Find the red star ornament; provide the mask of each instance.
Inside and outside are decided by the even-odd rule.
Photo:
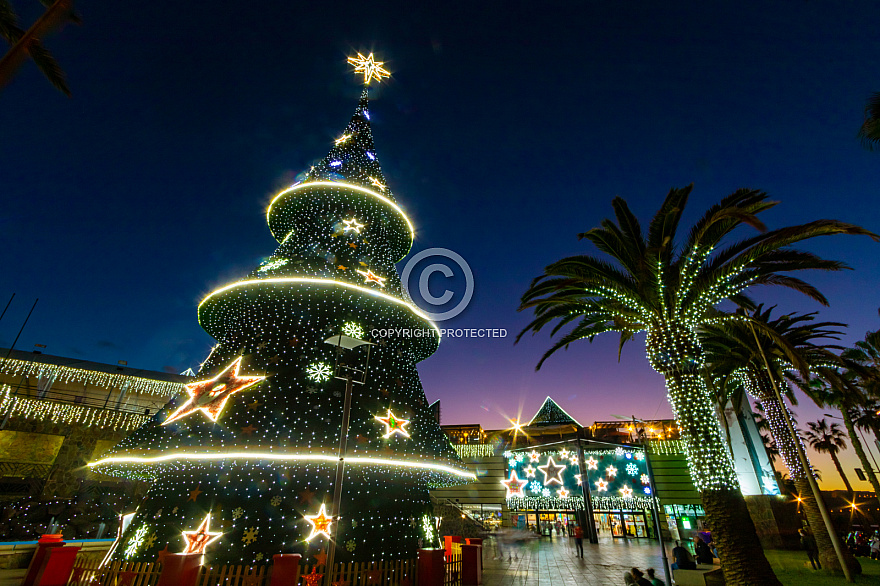
[[[306,574],[302,576],[306,586],[319,586],[323,577],[323,573],[320,574],[316,573],[316,568],[313,566],[311,574]]]
[[[311,532],[305,541],[310,541],[320,533],[330,539],[330,526],[332,523],[333,518],[326,515],[326,504],[322,503],[318,515],[305,515],[305,518],[312,526]]]
[[[405,437],[410,437],[409,432],[404,428],[410,421],[395,417],[390,409],[388,409],[386,417],[373,416],[374,418],[382,423],[386,426],[386,432],[383,436],[384,438],[388,438],[395,434],[399,434]]]
[[[200,554],[204,554],[205,548],[221,536],[223,532],[210,532],[210,520],[211,516],[209,512],[204,519],[196,531],[186,531],[182,532],[184,539],[188,542],[183,553],[189,554],[193,553]]]
[[[168,544],[167,543],[163,549],[157,552],[157,562],[159,563],[163,563],[166,556],[170,554],[171,553],[168,548]]]
[[[186,385],[186,392],[190,395],[190,399],[186,402],[164,421],[163,426],[200,410],[212,421],[216,422],[231,395],[242,391],[264,380],[265,376],[238,376],[243,357],[240,356],[215,378]]]
[[[316,560],[316,567],[318,567],[326,565],[327,554],[325,553],[323,547],[318,554],[312,555]]]
[[[508,499],[512,497],[524,497],[523,486],[527,485],[527,480],[519,480],[515,470],[511,470],[509,479],[500,482],[506,487],[507,491],[506,498]]]

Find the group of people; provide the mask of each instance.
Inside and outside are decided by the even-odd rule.
[[[875,531],[871,536],[867,533],[859,531],[853,531],[848,534],[846,540],[847,547],[852,555],[865,557],[870,556],[872,560],[880,558],[880,531]]]
[[[644,573],[637,568],[633,568],[623,576],[625,585],[642,586],[665,586],[664,582],[655,576],[655,570],[652,568],[648,568]]]
[[[694,555],[679,541],[675,541],[675,546],[672,551],[673,561],[671,569],[680,569],[684,570],[691,569],[697,569],[697,564],[701,564],[712,565],[717,554],[717,550],[715,550],[711,542],[707,543],[700,535],[694,537]]]

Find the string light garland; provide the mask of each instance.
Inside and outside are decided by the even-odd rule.
[[[122,374],[102,372],[29,360],[28,361],[10,358],[0,359],[0,373],[14,377],[52,378],[58,383],[80,383],[107,388],[116,388],[125,389],[130,393],[167,397],[172,397],[184,391],[184,383],[156,380]]]
[[[122,431],[130,431],[138,428],[150,420],[150,415],[83,406],[74,404],[54,402],[46,400],[14,396],[14,389],[9,385],[3,385],[0,389],[0,413],[7,414],[11,417],[22,417],[33,420],[50,421],[60,424],[78,424],[87,427],[92,427]]]

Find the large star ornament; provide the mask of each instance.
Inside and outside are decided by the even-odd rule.
[[[204,519],[196,531],[182,531],[184,539],[188,542],[183,553],[188,554],[204,554],[206,546],[218,539],[222,534],[222,532],[210,532],[210,522],[211,514],[209,513]]]
[[[383,436],[384,438],[388,438],[395,434],[399,434],[405,437],[410,437],[409,432],[404,428],[410,421],[396,417],[395,417],[390,409],[388,409],[386,417],[375,416],[374,418],[386,426],[386,432]]]
[[[312,526],[310,534],[306,537],[306,541],[310,541],[315,537],[319,535],[323,535],[330,539],[330,525],[332,524],[333,518],[326,515],[326,504],[322,503],[318,515],[304,515],[305,518]]]
[[[523,486],[527,485],[527,480],[521,480],[518,478],[515,470],[511,470],[509,479],[500,482],[506,487],[507,491],[506,498],[508,499],[512,497],[524,497]]]
[[[364,84],[367,85],[374,79],[379,82],[385,77],[390,77],[390,72],[381,67],[384,63],[375,61],[373,53],[371,53],[365,58],[360,52],[356,57],[348,57],[348,63],[355,66],[355,73],[364,73]]]
[[[543,466],[538,466],[538,469],[545,475],[544,484],[546,485],[554,483],[562,485],[563,483],[561,476],[562,472],[565,470],[565,466],[557,466],[552,457],[548,457],[548,463]]]
[[[212,421],[216,422],[231,395],[242,391],[264,380],[265,376],[238,376],[243,357],[241,356],[235,360],[213,379],[187,384],[186,391],[191,397],[161,424],[166,425],[200,410]]]

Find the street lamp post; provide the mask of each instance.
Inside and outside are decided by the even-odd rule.
[[[649,480],[649,485],[652,491],[651,498],[655,530],[660,545],[664,572],[667,584],[672,584],[670,569],[667,553],[661,530],[659,506],[658,498],[656,494],[656,487],[647,443],[647,439],[644,426],[640,430],[636,424],[637,420],[633,415],[632,420],[634,433],[641,444],[644,454],[646,467]]]
[[[843,548],[838,535],[834,527],[809,463],[807,459],[800,439],[788,414],[787,407],[783,400],[768,360],[751,321],[749,319],[748,323],[762,358],[776,398],[783,412],[785,422],[794,444],[800,462],[809,482],[810,487],[835,551],[837,557],[847,582],[853,582],[853,578],[848,564],[843,552]]]
[[[338,533],[342,493],[342,488],[344,481],[345,458],[347,453],[347,445],[353,384],[365,384],[372,343],[342,334],[338,334],[326,339],[325,343],[333,345],[337,348],[336,364],[334,372],[336,378],[346,382],[336,471],[334,485],[334,492],[331,510],[331,519],[336,522],[336,531],[334,535]],[[346,363],[339,363],[344,351],[350,351],[362,345],[367,345],[366,361],[362,369]],[[335,557],[336,539],[329,539],[326,570],[328,585],[332,579],[332,573]],[[344,376],[339,375],[344,372]]]

